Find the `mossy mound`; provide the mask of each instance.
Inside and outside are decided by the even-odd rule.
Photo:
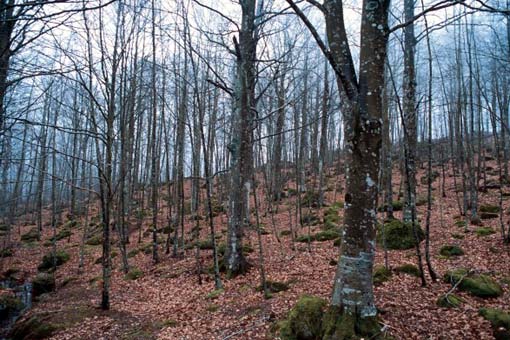
[[[267,280],[266,282],[266,286],[269,292],[274,293],[278,293],[283,291],[287,291],[290,287],[288,283],[284,282],[282,282]],[[260,286],[259,286],[255,289],[258,291],[262,291],[264,287]]]
[[[55,331],[59,330],[57,326],[47,321],[47,317],[42,314],[37,314],[29,318],[16,323],[11,331],[8,336],[9,339],[17,340],[40,339],[44,339],[52,336]]]
[[[69,254],[63,250],[58,250],[55,255],[51,252],[45,255],[44,256],[41,263],[38,267],[39,272],[40,271],[47,271],[52,269],[54,265],[54,261],[57,267],[62,265],[67,262],[70,258]]]
[[[463,299],[458,296],[454,294],[446,294],[439,297],[436,302],[437,306],[444,308],[458,308],[464,301]]]
[[[223,295],[224,290],[222,289],[216,289],[207,294],[206,299],[208,299],[212,300],[217,299],[222,293]]]
[[[125,279],[128,280],[136,280],[140,278],[144,275],[143,271],[138,268],[134,267],[132,267],[125,276]]]
[[[325,212],[324,214],[323,225],[323,229],[333,229],[338,228],[341,223],[342,220],[339,214],[339,211],[344,208],[342,207],[344,206],[343,202],[336,202],[330,206]]]
[[[315,241],[315,235],[311,234],[312,235],[300,235],[294,240],[297,242],[304,243],[311,242]]]
[[[448,257],[455,256],[459,256],[464,255],[464,251],[458,246],[456,245],[445,245],[440,248],[440,255],[442,255]]]
[[[482,308],[479,310],[479,314],[491,323],[494,333],[495,338],[503,340],[504,339],[510,339],[510,313],[504,311],[500,309],[492,308]]]
[[[280,232],[280,236],[287,236],[292,234],[291,230],[283,230]]]
[[[454,224],[458,227],[466,227],[467,225],[466,221],[462,220],[456,220]]]
[[[392,274],[391,271],[384,266],[380,265],[374,267],[373,272],[373,281],[374,285],[379,285],[389,280],[390,279]]]
[[[377,235],[377,240],[379,244],[383,245],[383,234],[386,239],[386,245],[388,249],[395,250],[402,250],[414,248],[416,244],[412,223],[405,223],[397,219],[393,219],[382,226],[380,226]],[[416,225],[418,236],[420,243],[424,238],[424,233],[420,226]]]
[[[338,239],[341,236],[339,231],[333,229],[329,229],[327,230],[321,231],[315,234],[315,240],[320,242],[325,241]]]
[[[296,340],[298,339],[307,340],[322,339],[322,319],[327,303],[324,299],[312,296],[304,295],[298,300],[296,304],[289,313],[286,319],[280,322],[280,336],[282,340]]]
[[[440,177],[440,173],[439,172],[434,170],[434,171],[431,172],[430,177],[432,183],[438,178]],[[428,183],[429,176],[426,174],[420,178],[420,183],[423,185],[427,185]]]
[[[416,206],[423,206],[428,204],[428,197],[426,196],[418,196],[416,200]],[[434,200],[434,197],[431,197],[431,201],[433,204]]]
[[[54,239],[53,236],[50,240],[52,241],[55,239],[57,241],[67,238],[68,238],[72,235],[72,231],[68,228],[63,227],[56,235]]]
[[[407,263],[394,268],[395,272],[400,273],[402,273],[417,277],[421,277],[421,273],[418,267],[412,264]]]
[[[34,242],[38,240],[39,233],[37,228],[32,228],[26,233],[21,235],[21,241],[24,242]]]
[[[495,219],[499,217],[499,214],[497,213],[485,212],[481,212],[480,215],[480,219],[484,220],[491,219]]]
[[[55,289],[55,279],[53,274],[47,273],[40,273],[33,279],[32,284],[32,292],[34,297],[36,297],[43,294],[51,292]]]
[[[492,228],[488,227],[480,227],[475,230],[476,235],[481,237],[491,235],[495,233],[496,233]]]
[[[500,207],[497,205],[485,204],[483,204],[479,206],[479,212],[482,213],[499,213],[500,211]]]
[[[472,295],[484,298],[499,297],[503,292],[499,283],[487,275],[470,273],[466,269],[460,268],[447,272],[444,277],[444,281],[454,285],[458,283],[457,287],[461,290],[468,292]]]
[[[101,245],[102,243],[102,239],[103,239],[101,234],[96,234],[86,239],[85,243],[88,245],[93,246]]]

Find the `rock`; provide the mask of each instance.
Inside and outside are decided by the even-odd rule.
[[[21,241],[26,242],[33,242],[38,241],[38,235],[39,237],[38,229],[36,228],[32,228],[26,233],[21,235]]]
[[[38,267],[39,272],[40,271],[47,271],[52,269],[54,265],[54,257],[52,252],[51,252],[43,256],[42,262]],[[56,267],[60,266],[67,262],[69,260],[70,256],[68,253],[62,250],[58,250],[55,255]]]
[[[386,245],[388,249],[397,250],[401,250],[410,249],[416,246],[416,242],[412,225],[411,223],[405,223],[399,220],[394,219],[380,227],[377,234],[377,240],[382,246],[383,242],[383,235],[386,239]],[[420,226],[416,225],[417,228],[418,238],[420,242],[424,239],[424,233]]]
[[[466,291],[472,295],[484,298],[499,297],[503,292],[501,286],[493,279],[487,275],[470,273],[467,269],[459,268],[446,273],[444,277],[444,281],[453,285],[457,284],[458,281],[462,281],[456,286],[461,290]]]
[[[296,339],[309,340],[322,339],[322,317],[327,304],[326,301],[320,298],[312,296],[304,295],[298,300],[296,304],[291,310],[285,320],[280,322],[280,336],[282,340],[292,340]]]
[[[441,255],[449,257],[452,256],[459,256],[464,255],[464,252],[459,246],[455,245],[446,245],[441,247],[440,252]]]
[[[391,278],[391,271],[384,266],[380,265],[374,267],[373,274],[373,281],[374,285],[379,285],[387,281]]]
[[[47,273],[39,273],[33,280],[32,282],[33,296],[36,297],[43,294],[51,292],[55,289],[55,279],[53,274]]]
[[[136,280],[142,277],[143,277],[144,273],[138,268],[134,267],[129,270],[129,272],[125,275],[125,279],[128,280]]]

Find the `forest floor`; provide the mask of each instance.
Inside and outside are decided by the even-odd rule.
[[[212,264],[212,250],[202,250],[200,259],[203,269],[202,284],[198,283],[195,249],[188,249],[182,257],[175,258],[160,252],[161,262],[153,266],[151,254],[133,251],[129,261],[131,266],[139,268],[144,274],[136,280],[127,280],[121,270],[120,256],[114,256],[111,292],[111,310],[104,312],[98,308],[101,297],[101,246],[85,246],[85,269],[78,273],[79,250],[83,232],[80,224],[72,229],[72,236],[58,241],[58,248],[67,250],[71,259],[56,270],[57,290],[41,297],[23,319],[43,312],[45,320],[59,327],[51,339],[271,339],[276,337],[271,331],[277,321],[283,319],[301,295],[307,294],[330,298],[339,250],[331,241],[305,243],[296,242],[294,250],[290,235],[280,235],[281,244],[275,236],[270,215],[261,213],[261,222],[269,233],[262,236],[266,275],[269,280],[288,283],[289,288],[266,299],[257,288],[260,284],[258,251],[247,254],[250,263],[254,265],[247,274],[231,279],[222,278],[225,291],[215,294],[213,277],[207,270]],[[480,237],[473,231],[478,227],[469,225],[466,231],[454,223],[459,220],[459,209],[451,167],[445,181],[446,197],[441,197],[442,177],[434,181],[430,242],[432,263],[440,279],[433,283],[427,275],[427,286],[422,288],[419,277],[394,272],[390,280],[375,287],[376,304],[381,311],[381,320],[388,334],[398,339],[493,339],[492,330],[489,322],[478,315],[479,308],[485,306],[508,309],[510,300],[510,250],[502,242],[498,218],[483,220],[484,226],[492,228],[496,233]],[[460,267],[486,273],[500,282],[504,291],[501,297],[489,299],[476,298],[463,292],[455,292],[465,300],[459,308],[446,309],[436,306],[436,300],[452,288],[451,284],[443,282],[441,278],[448,270]],[[52,250],[47,241],[52,237],[52,229],[46,225],[42,241],[28,244],[21,242],[19,236],[35,226],[30,222],[16,227],[14,254],[2,260],[0,269],[18,268],[26,279],[34,277],[42,256]],[[295,196],[282,201],[274,218],[276,231],[279,235],[293,224],[299,236],[309,231],[295,224]],[[388,251],[389,266],[393,268],[406,263],[416,263],[416,250]],[[328,186],[334,190],[326,193],[326,202],[343,201],[341,176],[328,176]],[[139,245],[138,231],[133,230],[128,250],[141,249],[150,242],[152,236],[146,232]],[[448,257],[439,255],[439,248],[449,244],[459,245],[464,251],[465,255]],[[480,192],[480,202],[498,205],[499,189]],[[226,239],[227,215],[222,214],[215,218],[215,225],[223,243]],[[256,230],[247,230],[245,242],[258,250]],[[418,175],[418,197],[426,196],[426,185],[420,184],[424,169]],[[510,201],[505,199],[503,203],[504,222],[508,224]],[[422,227],[425,223],[426,204],[418,208]],[[400,182],[398,171],[394,171],[394,191],[398,194]],[[378,248],[376,264],[384,264],[384,252]],[[206,241],[208,228],[203,219],[201,239]],[[192,222],[187,222],[186,238],[191,239]],[[150,217],[146,217],[142,230],[148,229]],[[261,198],[261,212],[267,207],[267,201]],[[320,229],[320,224],[311,227],[312,234]],[[323,210],[314,209],[322,221]],[[161,214],[160,223],[166,225],[165,214]],[[456,177],[458,187],[462,178]],[[510,188],[504,187],[504,192],[510,192]],[[491,178],[497,179],[495,172]]]

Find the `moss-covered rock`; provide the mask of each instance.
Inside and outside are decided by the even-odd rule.
[[[315,234],[314,236],[315,240],[320,242],[324,241],[333,240],[338,238],[341,236],[339,232],[339,231],[333,229],[329,229],[327,230],[321,231]]]
[[[26,233],[21,235],[21,241],[24,242],[34,242],[38,240],[39,234],[38,229],[36,228],[32,228]]]
[[[301,198],[301,206],[304,207],[318,208],[319,206],[320,196],[318,192],[312,191],[307,191]]]
[[[68,228],[63,228],[56,234],[55,239],[56,240],[58,241],[63,239],[68,238],[71,236],[72,236],[72,231]],[[53,237],[50,239],[53,240]]]
[[[310,241],[311,242],[315,241],[315,235],[311,234],[312,235],[300,235],[294,240],[297,242],[306,243]]]
[[[383,234],[386,238],[386,245],[388,249],[397,250],[402,250],[414,248],[416,244],[412,223],[405,223],[397,219],[393,219],[382,226],[380,226],[377,235],[377,240],[379,244],[383,244]],[[424,233],[420,226],[416,225],[417,230],[418,238],[421,242],[424,238]]]
[[[438,177],[439,179],[440,174],[439,172],[434,170],[434,171],[431,172],[430,177],[432,184]],[[426,174],[420,178],[420,182],[422,185],[426,185],[428,184],[428,180],[429,178]]]
[[[485,204],[483,204],[479,206],[479,212],[484,213],[499,213],[500,211],[500,207],[497,205]]]
[[[287,291],[290,287],[288,283],[284,282],[282,282],[267,280],[266,282],[266,286],[269,292],[274,293],[282,292],[283,291]],[[258,286],[256,290],[258,291],[262,291],[263,287],[262,286]]]
[[[395,272],[400,273],[402,273],[417,277],[420,277],[421,273],[418,267],[415,265],[408,263],[407,263],[394,268]]]
[[[466,221],[464,220],[458,220],[453,223],[458,227],[466,227],[467,225]]]
[[[437,306],[444,308],[458,308],[464,301],[463,299],[458,296],[454,294],[446,294],[439,297],[436,302]]]
[[[8,336],[9,339],[16,340],[43,339],[47,338],[52,336],[54,332],[58,330],[57,326],[47,321],[43,314],[37,314],[27,319],[23,320],[16,323],[11,331]]]
[[[390,279],[392,274],[391,271],[384,266],[383,265],[379,265],[374,267],[373,272],[373,281],[374,285],[379,285],[389,280]]]
[[[87,245],[94,246],[101,245],[102,243],[102,235],[100,234],[96,234],[88,238],[87,239],[85,242]]]
[[[295,340],[299,339],[304,340],[313,340],[322,338],[322,322],[323,314],[327,304],[326,301],[320,298],[312,296],[304,295],[297,302],[288,314],[287,318],[280,323],[280,336],[282,340]]]
[[[34,297],[36,297],[43,294],[51,292],[55,289],[55,278],[53,274],[47,273],[40,273],[33,279],[32,284],[32,292]]]
[[[499,340],[510,339],[510,313],[504,311],[500,309],[492,308],[482,308],[479,310],[479,314],[491,323],[494,333],[495,338]]]
[[[480,216],[480,219],[484,220],[491,219],[495,219],[499,217],[499,215],[498,213],[486,212],[481,212],[479,216]]]
[[[465,269],[459,268],[446,273],[443,280],[454,285],[458,283],[457,287],[461,290],[468,292],[472,295],[484,298],[498,297],[503,293],[502,289],[498,282],[486,275],[472,273]]]
[[[224,290],[222,289],[216,289],[207,294],[206,299],[212,300],[217,299],[222,293],[223,295]]]
[[[464,255],[464,252],[459,246],[455,245],[445,245],[440,248],[440,254],[447,257],[455,256],[459,256]]]
[[[492,228],[488,227],[480,227],[475,230],[476,235],[481,237],[491,235],[495,233],[496,233]]]
[[[280,232],[280,236],[287,236],[292,234],[291,230],[283,230]]]
[[[54,252],[47,253],[43,258],[41,263],[38,267],[39,272],[40,271],[47,271],[52,269],[54,265],[54,260],[57,267],[62,265],[67,262],[70,258],[69,254],[63,250],[57,250],[55,257],[53,253]]]
[[[136,267],[132,267],[125,276],[125,279],[128,280],[136,280],[140,278],[144,275],[143,271]]]

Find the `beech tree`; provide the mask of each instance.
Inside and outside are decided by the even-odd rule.
[[[344,21],[343,1],[326,0],[323,5],[312,2],[324,13],[329,49],[325,44],[315,28],[297,5],[291,0],[286,0],[309,29],[335,72],[338,87],[341,97],[341,106],[344,122],[346,178],[344,224],[340,256],[337,267],[332,295],[330,313],[336,320],[326,332],[325,339],[339,339],[354,333],[371,336],[379,332],[372,285],[372,271],[375,254],[375,234],[380,152],[382,140],[382,97],[384,82],[384,69],[388,33],[387,20],[390,1],[363,0],[361,17],[359,77],[356,73]]]

